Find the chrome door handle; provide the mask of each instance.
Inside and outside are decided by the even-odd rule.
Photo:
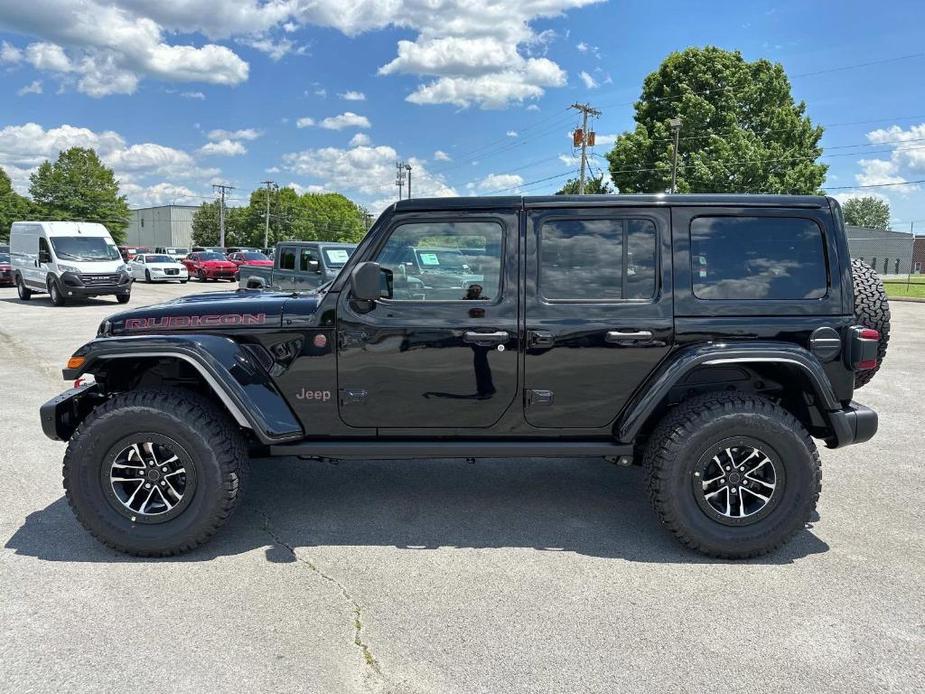
[[[469,343],[480,345],[499,344],[506,342],[510,339],[509,333],[506,331],[486,332],[466,331],[463,336],[463,341]]]
[[[614,330],[606,332],[606,342],[611,343],[646,342],[653,340],[653,335],[651,331],[644,330],[640,331],[618,331]]]

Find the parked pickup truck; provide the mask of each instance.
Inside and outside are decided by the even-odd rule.
[[[276,247],[272,266],[241,265],[239,269],[239,287],[247,289],[258,289],[269,288],[281,290],[311,290],[335,278],[349,259],[357,244],[289,241],[280,243]]]
[[[812,518],[822,485],[817,441],[832,448],[864,443],[878,430],[877,413],[853,400],[883,362],[889,336],[889,309],[882,283],[870,267],[850,257],[839,203],[822,196],[654,195],[407,199],[389,206],[358,248],[320,243],[282,244],[279,255],[288,271],[312,271],[303,258],[316,258],[320,275],[329,276],[327,263],[347,265],[316,292],[235,291],[186,297],[110,316],[68,362],[62,376],[79,384],[41,407],[42,428],[51,439],[69,441],[63,468],[67,500],[84,526],[110,547],[141,556],[164,556],[186,551],[208,540],[241,500],[249,457],[261,466],[265,455],[316,459],[562,458],[562,488],[576,483],[567,466],[582,456],[642,467],[655,517],[684,544],[713,557],[746,558],[772,551],[802,530]],[[870,448],[870,465],[877,465],[877,448]],[[625,513],[616,499],[612,513]]]

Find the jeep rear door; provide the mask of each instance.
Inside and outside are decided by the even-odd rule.
[[[574,428],[605,427],[617,416],[629,398],[669,351],[673,338],[670,213],[666,207],[573,206],[538,203],[527,207],[525,324],[526,335],[524,408],[526,421],[533,427]]]
[[[519,233],[517,208],[489,208],[452,211],[407,211],[396,213],[375,243],[363,248],[359,261],[376,261],[391,279],[377,302],[357,302],[351,297],[348,285],[339,297],[337,313],[339,410],[343,422],[352,427],[378,427],[380,434],[398,433],[400,429],[445,428],[459,429],[492,427],[519,399],[518,376]],[[408,260],[411,249],[420,249],[421,268]],[[467,249],[464,259],[444,249]]]

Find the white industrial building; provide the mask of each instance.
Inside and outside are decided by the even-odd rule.
[[[196,206],[178,205],[167,205],[156,207],[135,209],[131,210],[131,218],[126,231],[126,245],[146,247],[152,249],[159,247],[177,247],[190,248],[192,244],[192,222],[194,213],[200,208]]]

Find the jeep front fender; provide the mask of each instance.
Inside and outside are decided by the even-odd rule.
[[[257,438],[264,444],[279,443],[303,437],[302,427],[267,372],[253,352],[231,338],[213,335],[184,334],[180,335],[153,335],[122,337],[100,337],[86,344],[74,353],[74,357],[83,357],[84,361],[80,368],[63,370],[64,379],[70,380],[108,368],[119,360],[155,358],[180,360],[192,366],[239,425],[253,430]]]

